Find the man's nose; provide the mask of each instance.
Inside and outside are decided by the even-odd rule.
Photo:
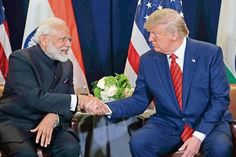
[[[149,40],[148,38],[149,42],[151,42],[153,41],[153,38],[151,34],[149,36]]]
[[[72,40],[67,39],[65,42],[65,46],[70,47],[71,47],[72,43]]]

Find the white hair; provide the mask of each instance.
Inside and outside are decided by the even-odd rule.
[[[37,29],[35,34],[33,38],[35,42],[36,41],[38,44],[39,42],[39,37],[44,34],[51,34],[54,29],[59,26],[66,26],[66,24],[62,19],[54,17],[50,17],[48,18],[41,23]]]

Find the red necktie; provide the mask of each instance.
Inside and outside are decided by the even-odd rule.
[[[177,56],[173,54],[171,54],[170,57],[171,59],[170,70],[172,81],[174,88],[178,103],[181,111],[182,111],[182,72],[179,65],[176,62]],[[193,130],[189,125],[185,124],[184,127],[183,132],[181,134],[181,138],[184,142],[185,141],[192,136]]]

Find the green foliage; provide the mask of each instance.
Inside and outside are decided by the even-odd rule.
[[[115,74],[115,76],[108,76],[104,77],[101,79],[92,83],[92,89],[95,96],[103,101],[110,101],[122,99],[127,97],[131,95],[133,91],[133,89],[132,89],[128,79],[124,74]]]
[[[100,99],[101,99],[100,95],[101,89],[99,88],[94,88],[93,92],[95,97],[99,98]]]

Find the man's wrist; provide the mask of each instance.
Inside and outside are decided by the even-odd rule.
[[[203,133],[198,131],[194,131],[192,135],[199,139],[201,142],[205,139],[206,135]]]
[[[54,126],[54,128],[60,125],[60,119],[58,114],[56,114],[57,118],[57,120]]]
[[[80,96],[76,95],[77,100],[76,105],[76,111],[80,110],[79,101],[79,97]]]
[[[83,110],[84,108],[83,103],[81,103],[82,97],[84,95],[76,95],[77,97],[77,106],[76,104],[77,108],[77,111]]]

